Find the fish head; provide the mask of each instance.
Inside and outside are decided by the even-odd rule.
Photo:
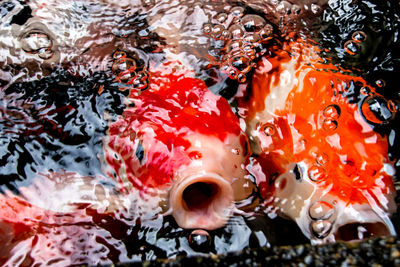
[[[253,191],[252,184],[246,175],[245,166],[248,156],[247,138],[241,130],[238,119],[232,111],[226,100],[210,92],[203,81],[172,72],[168,73],[164,71],[154,71],[149,76],[149,89],[136,96],[131,96],[132,105],[126,109],[120,118],[110,125],[105,147],[106,162],[111,168],[110,175],[116,176],[125,190],[138,189],[143,195],[160,194],[166,209],[170,211],[179,225],[184,228],[193,228],[214,229],[223,226],[234,210],[234,201],[248,197]]]

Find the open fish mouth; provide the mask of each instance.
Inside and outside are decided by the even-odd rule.
[[[385,224],[381,222],[369,223],[358,223],[354,222],[356,223],[351,223],[340,226],[334,234],[335,240],[350,241],[360,241],[364,239],[377,237],[384,236],[388,236],[392,235],[389,229]]]
[[[232,188],[229,182],[219,175],[214,173],[203,173],[193,175],[182,180],[171,188],[169,199],[169,203],[172,210],[172,214],[179,225],[184,228],[199,228],[211,230],[223,227],[233,212],[234,206],[234,197]]]

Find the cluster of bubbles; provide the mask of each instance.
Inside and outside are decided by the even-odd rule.
[[[145,90],[148,85],[148,76],[145,65],[140,59],[137,55],[132,56],[128,56],[126,52],[118,50],[119,51],[114,52],[113,57],[112,71],[116,76],[115,80],[124,84],[129,85],[120,89],[130,89]]]
[[[352,39],[345,42],[344,44],[344,48],[345,52],[352,56],[359,54],[361,51],[361,46],[367,39],[367,35],[362,31],[355,31],[352,35]]]
[[[53,47],[53,42],[49,35],[45,33],[37,31],[33,31],[27,33],[21,37],[20,42],[21,48],[26,52],[30,54],[34,54],[38,55],[39,58],[46,60],[50,59],[53,55],[54,54]]]
[[[253,14],[245,14],[245,9],[239,5],[230,9],[227,13],[223,12],[219,13],[214,17],[213,22],[204,24],[202,28],[203,32],[218,42],[223,42],[219,45],[222,53],[216,53],[212,55],[214,63],[224,72],[228,74],[231,79],[234,79],[242,83],[246,82],[246,75],[250,70],[256,66],[255,60],[266,53],[267,49],[263,45],[270,40],[274,30],[273,26],[260,16]]]
[[[332,229],[332,225],[335,219],[335,210],[333,205],[325,201],[317,201],[312,204],[309,208],[309,212],[308,214],[311,219],[310,226],[311,233],[317,238],[322,239],[328,236]]]

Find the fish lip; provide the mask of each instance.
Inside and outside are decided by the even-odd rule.
[[[212,230],[220,228],[224,226],[234,210],[234,194],[230,183],[217,173],[204,172],[191,175],[182,179],[176,184],[172,186],[169,195],[169,205],[172,210],[172,214],[175,220],[180,227],[190,229],[199,229]],[[191,186],[196,187],[201,184],[207,186],[214,191],[211,195],[209,199],[199,195],[199,198],[193,198],[193,194],[189,198],[183,194],[192,194],[191,190],[184,192]],[[203,200],[200,198],[204,198],[205,204],[195,204],[191,205],[190,202],[193,199],[198,199]]]

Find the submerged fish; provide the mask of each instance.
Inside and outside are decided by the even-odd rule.
[[[234,210],[234,201],[243,200],[253,192],[252,182],[247,178],[244,166],[248,157],[247,138],[241,131],[238,120],[226,100],[210,92],[203,81],[189,77],[176,69],[180,65],[165,64],[159,69],[149,73],[149,89],[136,95],[135,91],[129,96],[132,101],[119,119],[110,125],[105,148],[107,165],[111,167],[110,175],[117,177],[123,188],[129,191],[133,186],[145,195],[163,195],[162,199],[168,199],[167,207],[182,228],[192,228],[215,229],[223,226]]]
[[[254,74],[249,94],[239,99],[242,115],[246,118],[249,136],[253,152],[258,155],[253,162],[253,168],[261,194],[266,200],[267,204],[278,209],[281,214],[297,222],[302,231],[314,243],[331,242],[337,240],[358,240],[372,236],[395,235],[395,230],[388,216],[395,211],[395,192],[392,179],[394,169],[388,157],[388,144],[387,137],[375,132],[370,125],[389,122],[396,115],[396,104],[380,95],[361,78],[353,76],[334,66],[322,63],[322,59],[318,55],[317,48],[301,41],[288,44],[281,50],[272,51],[274,56],[265,57],[260,61]]]

